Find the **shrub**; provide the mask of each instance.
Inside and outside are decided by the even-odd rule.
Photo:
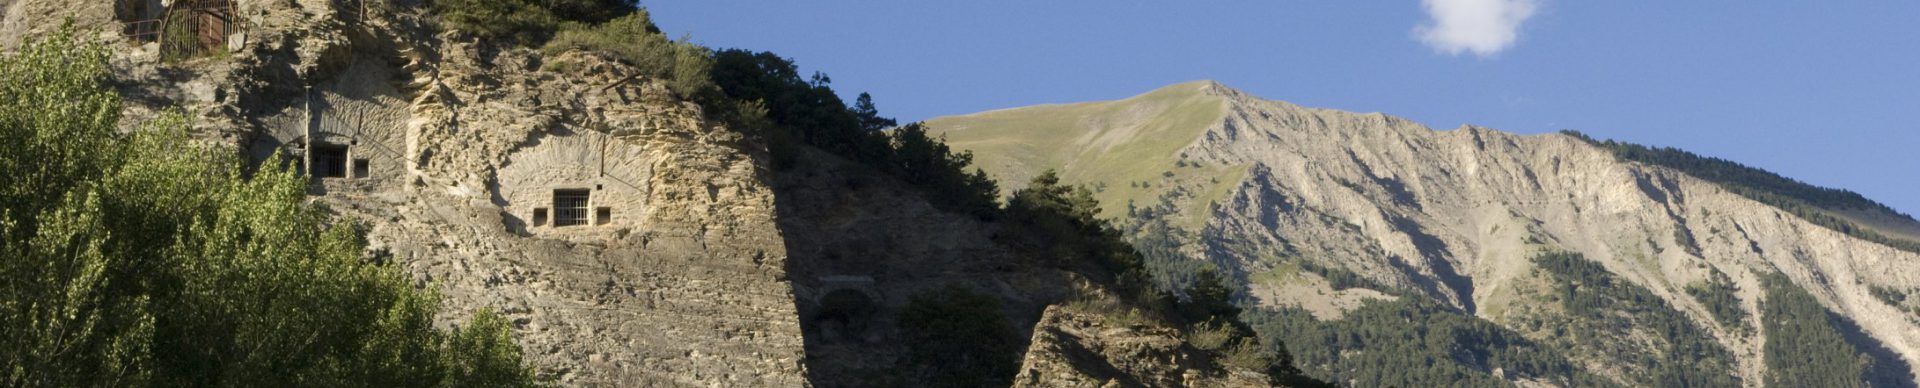
[[[433,0],[434,12],[442,17],[445,27],[467,33],[484,40],[502,40],[522,44],[538,44],[547,40],[566,23],[599,24],[638,12],[640,8],[631,0]],[[658,34],[657,29],[650,30]]]
[[[715,60],[706,48],[689,42],[668,40],[655,26],[646,11],[638,10],[596,25],[577,23],[565,23],[554,38],[544,46],[543,51],[551,55],[573,50],[579,50],[602,53],[616,60],[638,68],[644,76],[665,81],[671,89],[682,96],[697,100],[713,98],[709,93],[718,93],[710,76]]]
[[[908,356],[902,360],[906,369],[917,375],[916,380],[933,387],[973,387],[1010,385],[1017,370],[1024,342],[1000,312],[998,299],[954,285],[912,296],[908,305],[899,313],[898,323],[903,342],[909,346]]]
[[[1211,351],[1218,351],[1226,348],[1241,334],[1230,325],[1210,322],[1201,324],[1192,325],[1187,333],[1186,339],[1188,343],[1199,349]]]
[[[531,0],[434,0],[433,7],[436,14],[440,15],[446,28],[464,32],[482,40],[503,40],[515,43],[530,44],[546,40],[558,28],[560,21],[549,9]]]

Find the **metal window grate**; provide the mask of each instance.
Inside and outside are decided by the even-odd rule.
[[[589,224],[589,190],[555,190],[553,207],[554,213],[553,220],[554,226],[559,227]]]
[[[312,159],[313,168],[312,172],[315,177],[330,178],[337,178],[346,177],[348,169],[347,147],[338,145],[314,145]]]

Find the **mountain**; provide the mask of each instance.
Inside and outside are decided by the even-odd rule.
[[[111,75],[86,87],[111,88],[121,103],[117,127],[128,134],[183,121],[183,136],[250,176],[281,169],[293,195],[274,203],[303,203],[341,243],[326,246],[363,270],[415,288],[450,318],[488,310],[505,322],[515,349],[493,349],[523,363],[541,383],[568,386],[1243,386],[1320,386],[1298,375],[1285,355],[1256,345],[1262,341],[1219,298],[1178,301],[1148,286],[1140,259],[1111,225],[1088,217],[1090,204],[1065,185],[1020,185],[1025,200],[1002,208],[983,177],[965,175],[964,161],[933,140],[904,129],[881,133],[821,82],[801,79],[789,61],[769,53],[712,50],[665,38],[642,10],[627,2],[556,3],[507,1],[114,1],[0,0],[0,43],[9,48],[72,27],[79,45],[96,44]],[[187,375],[206,386],[302,378],[298,368],[272,372],[211,362],[200,369],[226,370],[240,376]],[[176,354],[131,360],[66,357],[73,368],[176,368]],[[45,374],[35,358],[0,357],[0,382]],[[327,339],[286,332],[276,343],[297,353]],[[177,341],[163,332],[123,332],[130,341]],[[413,370],[425,360],[349,360]],[[381,376],[322,364],[362,385]],[[949,176],[976,194],[962,198],[938,187]],[[458,334],[465,321],[427,317],[436,326]],[[261,300],[305,288],[289,284],[257,295]],[[167,324],[215,326],[227,321],[182,319]],[[244,353],[244,338],[219,348]],[[7,306],[34,305],[8,293]],[[264,261],[304,259],[264,253]],[[27,339],[59,344],[61,336]]]
[[[326,235],[331,264],[424,296],[394,316],[441,310],[409,329],[427,339],[460,341],[466,316],[493,317],[477,344],[549,384],[573,386],[1323,386],[1322,380],[1348,386],[1912,386],[1920,309],[1912,241],[1920,223],[1853,193],[1814,187],[1722,160],[1565,134],[1524,137],[1471,127],[1441,133],[1396,118],[1303,108],[1255,98],[1211,82],[1176,85],[1127,100],[1014,109],[902,126],[878,115],[868,97],[846,105],[823,77],[805,79],[791,61],[772,53],[710,49],[663,36],[644,10],[622,1],[447,0],[115,1],[0,0],[0,48],[65,30],[103,51],[21,66],[110,69],[104,79],[7,79],[1,90],[112,90],[121,110],[86,126],[128,133],[174,127],[238,184],[262,176],[279,179],[276,201],[251,202],[247,192],[217,193],[244,214],[248,203],[311,217],[272,237]],[[272,370],[220,362],[260,341],[302,356],[326,346],[397,356],[400,345],[294,334],[222,338],[223,324],[269,334],[280,317],[209,308],[192,315],[110,325],[104,356],[62,354],[60,344],[95,334],[54,327],[7,339],[51,350],[0,354],[2,381],[42,381],[55,370],[132,370],[122,385],[150,369],[206,385],[257,385],[309,376],[297,365]],[[54,284],[5,299],[7,322],[86,321],[44,306],[92,305],[88,289],[21,272],[70,250],[51,237],[7,240],[6,284]],[[272,241],[232,230],[158,227],[143,219],[117,219],[82,236],[136,258],[152,247],[114,240],[120,226],[144,236],[189,235],[215,242]],[[116,304],[176,309],[168,278],[110,263]],[[427,370],[438,363],[403,358],[364,360],[339,350],[340,363],[308,365],[319,374],[379,387],[379,373],[342,364]],[[275,295],[308,290],[294,276],[248,280],[248,301],[288,309]],[[2,163],[9,172],[96,154],[163,154],[164,150],[66,148],[42,161]],[[272,246],[244,245],[259,265],[313,263]],[[118,172],[162,192],[191,172],[153,177],[138,164]],[[167,352],[121,353],[153,342],[204,352],[190,362]],[[73,140],[39,135],[7,138],[10,147]],[[8,129],[24,134],[68,124],[47,120]],[[181,262],[217,261],[234,252],[210,250]],[[328,321],[331,332],[356,333],[366,326]],[[182,341],[182,327],[224,341]],[[147,194],[121,189],[102,194],[111,201]],[[132,148],[148,143],[79,139]]]
[[[1822,189],[1725,161],[1669,150],[1597,141],[1575,133],[1522,136],[1470,125],[1440,132],[1397,117],[1311,108],[1257,98],[1211,81],[1177,84],[1122,100],[1015,108],[930,120],[926,125],[956,148],[970,151],[991,178],[1014,183],[1056,169],[1065,182],[1093,187],[1106,218],[1122,223],[1170,290],[1206,266],[1232,274],[1263,335],[1283,339],[1311,376],[1358,386],[1401,384],[1426,385],[1483,378],[1517,384],[1583,385],[1579,381],[1635,386],[1696,382],[1700,385],[1778,386],[1817,377],[1878,386],[1913,386],[1920,357],[1920,316],[1910,295],[1920,284],[1920,256],[1911,245],[1920,222],[1850,192]],[[1400,343],[1426,341],[1436,333],[1453,334],[1462,353],[1417,355],[1444,366],[1407,368],[1378,354]],[[1395,323],[1427,334],[1369,330],[1383,314],[1417,319]],[[1827,366],[1794,361],[1816,349],[1841,360]]]

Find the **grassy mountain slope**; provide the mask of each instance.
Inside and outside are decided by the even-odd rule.
[[[1061,170],[1063,181],[1095,187],[1105,216],[1122,215],[1129,201],[1144,203],[1157,197],[1167,187],[1156,183],[1170,176],[1211,181],[1231,182],[1241,170],[1225,167],[1182,168],[1179,150],[1197,139],[1226,114],[1226,101],[1216,83],[1200,81],[1169,86],[1123,100],[1028,107],[985,112],[966,116],[939,118],[926,122],[929,127],[945,136],[950,146],[975,152],[976,164],[999,182],[1026,182],[1044,170]],[[1011,193],[1014,188],[1002,187],[1003,193]]]

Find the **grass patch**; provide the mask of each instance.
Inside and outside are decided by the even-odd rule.
[[[976,164],[986,169],[994,179],[1003,182],[1023,182],[1047,169],[1061,170],[1063,180],[1077,184],[1106,185],[1096,197],[1102,204],[1102,213],[1114,218],[1124,214],[1128,202],[1150,203],[1157,199],[1164,181],[1191,174],[1193,169],[1179,167],[1179,150],[1196,140],[1208,127],[1225,117],[1225,99],[1204,94],[1203,83],[1189,83],[1172,86],[1123,100],[1020,108],[929,120],[928,125],[935,133],[945,136],[951,146],[975,152]],[[1233,171],[1223,166],[1200,171]],[[1174,178],[1163,176],[1169,171],[1176,173]]]

